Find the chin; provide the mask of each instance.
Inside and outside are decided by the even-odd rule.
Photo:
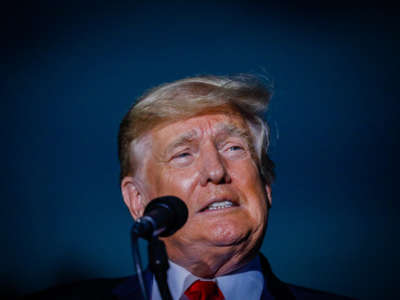
[[[216,246],[233,246],[242,244],[248,240],[251,233],[251,230],[242,226],[236,224],[230,223],[224,223],[222,224],[216,224],[209,229],[205,231],[207,234],[206,238],[210,241],[209,242]]]

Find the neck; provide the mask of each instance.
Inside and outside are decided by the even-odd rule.
[[[197,277],[210,279],[231,273],[242,267],[255,257],[258,249],[247,253],[233,247],[222,247],[206,251],[203,249],[194,249],[195,247],[189,251],[185,251],[185,254],[181,253],[168,253],[170,260],[181,266]],[[188,252],[194,254],[188,256]]]

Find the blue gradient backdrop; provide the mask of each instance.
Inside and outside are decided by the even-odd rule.
[[[124,276],[133,272],[128,235],[131,219],[120,197],[116,137],[120,120],[135,98],[145,90],[160,83],[198,74],[228,74],[249,72],[266,75],[274,82],[275,92],[268,117],[273,131],[271,154],[277,165],[277,180],[273,187],[273,203],[268,231],[262,250],[269,258],[280,279],[297,284],[364,299],[390,298],[394,295],[399,265],[399,203],[394,191],[398,188],[399,151],[398,134],[399,94],[398,90],[399,48],[398,11],[390,8],[352,5],[341,3],[318,5],[311,3],[276,5],[265,3],[228,2],[193,4],[185,2],[130,2],[107,4],[96,2],[55,4],[31,1],[2,9],[1,86],[1,156],[3,161],[1,176],[1,294],[10,296],[38,290],[52,285],[86,278]]]

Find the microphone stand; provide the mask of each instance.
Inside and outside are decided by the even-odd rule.
[[[183,226],[187,219],[188,215],[188,210],[184,202],[175,196],[164,196],[151,200],[146,207],[142,217],[135,221],[131,229],[131,234],[132,252],[137,270],[138,277],[144,299],[148,299],[141,269],[140,258],[137,243],[138,238],[144,238],[149,242],[148,247],[149,265],[150,269],[154,275],[159,288],[160,294],[163,300],[172,300],[167,281],[167,270],[169,266],[165,244],[156,237],[159,235],[169,236],[176,232],[179,228]]]
[[[173,300],[167,283],[167,270],[169,267],[168,258],[164,242],[160,240],[154,235],[149,241],[148,248],[149,266],[156,279],[160,294],[163,300]]]
[[[160,292],[160,294],[163,300],[173,300],[167,283],[167,271],[169,267],[168,258],[164,242],[160,240],[155,236],[146,235],[141,237],[148,241],[148,251],[149,267],[151,271],[154,275]],[[132,253],[143,297],[146,300],[150,299],[147,293],[144,281],[141,262],[140,253],[138,246],[138,239],[141,235],[138,235],[139,230],[138,226],[141,224],[135,222],[131,229],[131,245]]]
[[[130,238],[131,236],[131,247],[132,255],[136,270],[137,275],[143,298],[143,300],[150,300],[147,293],[145,284],[143,276],[143,272],[142,263],[140,255],[139,246],[138,242],[139,242],[135,224],[134,224],[131,229]]]

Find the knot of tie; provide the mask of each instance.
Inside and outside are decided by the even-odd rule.
[[[191,300],[223,300],[225,299],[222,293],[215,282],[211,281],[203,281],[197,280],[186,290],[184,294]]]

